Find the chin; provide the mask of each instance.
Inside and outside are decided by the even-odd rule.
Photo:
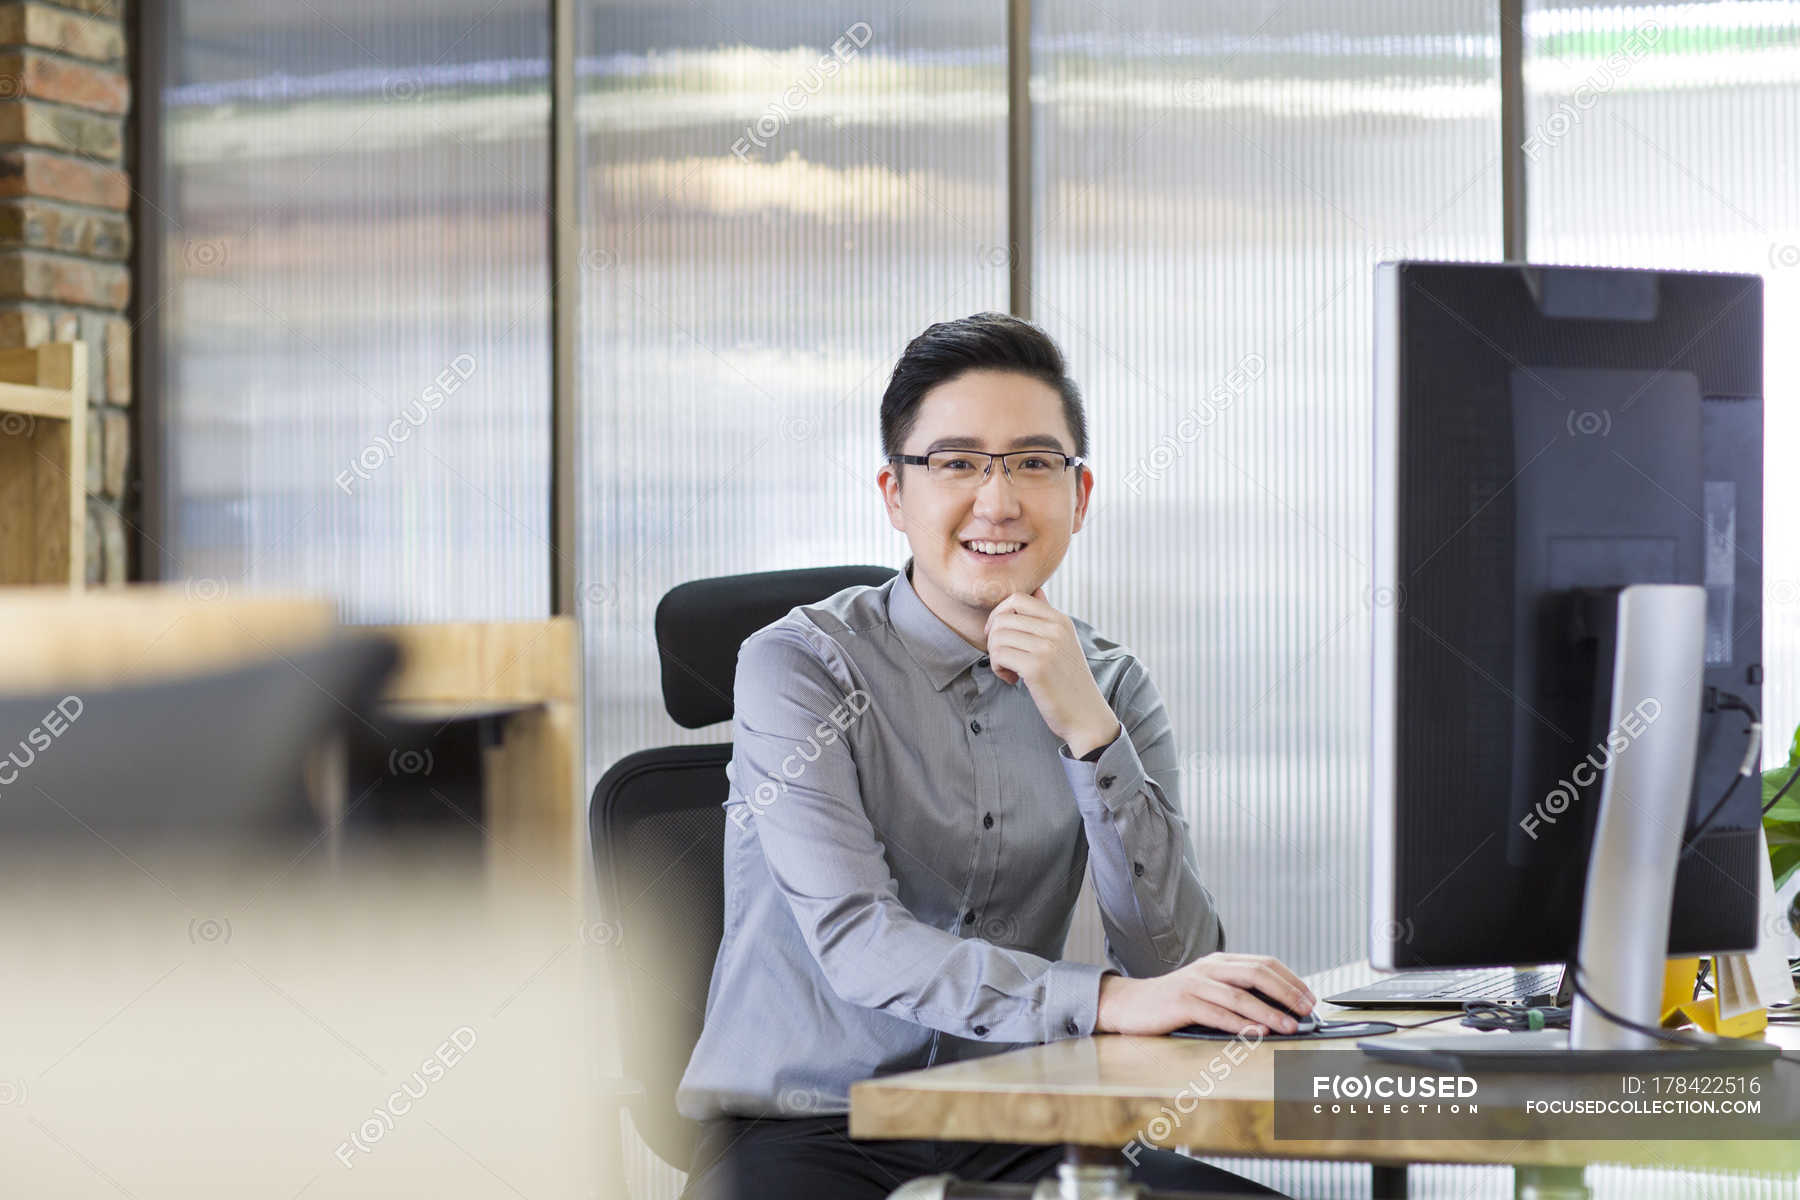
[[[991,609],[1012,594],[1019,591],[1030,592],[1035,589],[1035,575],[1025,562],[987,568],[961,569],[954,575],[960,600],[976,608]]]

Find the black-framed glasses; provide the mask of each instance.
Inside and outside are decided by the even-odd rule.
[[[963,449],[944,449],[921,455],[894,454],[889,456],[889,462],[925,466],[927,481],[944,486],[962,488],[977,488],[991,476],[994,460],[1000,460],[1005,477],[1015,486],[1024,489],[1048,487],[1060,481],[1070,468],[1084,465],[1084,458],[1050,450],[1030,449],[996,453]]]

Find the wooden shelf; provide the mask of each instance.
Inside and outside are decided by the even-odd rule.
[[[0,585],[52,583],[81,589],[86,577],[87,350],[82,342],[63,342],[32,348],[0,350]]]

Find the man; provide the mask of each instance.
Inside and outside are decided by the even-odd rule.
[[[852,1082],[1030,1043],[1108,1032],[1154,1035],[1195,1023],[1223,1030],[1293,1031],[1293,1019],[1250,993],[1251,988],[1304,1015],[1316,1001],[1303,983],[1274,958],[1224,953],[1224,935],[1177,803],[1179,764],[1168,715],[1144,668],[1127,649],[1053,607],[1044,590],[1083,523],[1094,486],[1082,400],[1053,341],[1024,320],[989,312],[933,325],[906,347],[880,409],[885,464],[877,475],[890,523],[906,535],[912,555],[900,577],[795,609],[746,640],[738,655],[725,855],[726,919],[701,1034],[677,1095],[679,1110],[704,1124],[689,1196],[881,1197],[920,1174],[1027,1183],[1055,1171],[1056,1147],[850,1140],[845,1116]],[[1236,1176],[1164,1151],[1137,1156],[1134,1178],[1157,1187],[1262,1190]],[[1085,870],[1092,869],[1111,969],[1060,959]]]

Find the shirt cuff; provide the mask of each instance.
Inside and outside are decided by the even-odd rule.
[[[1100,978],[1112,968],[1071,961],[1057,961],[1050,968],[1044,1008],[1045,1026],[1043,1041],[1051,1041],[1092,1035],[1097,1019]]]
[[[1078,804],[1085,811],[1096,805],[1111,812],[1143,790],[1147,776],[1132,740],[1122,728],[1120,734],[1100,752],[1097,760],[1089,761],[1074,757],[1067,743],[1062,743],[1059,749],[1062,764]]]

